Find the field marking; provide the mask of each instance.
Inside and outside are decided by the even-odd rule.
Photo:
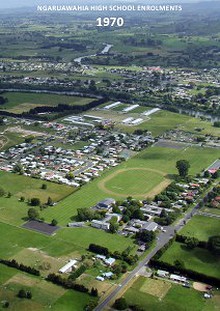
[[[131,194],[132,193],[124,194],[120,194],[111,190],[108,189],[105,184],[106,184],[106,182],[110,180],[119,174],[127,171],[134,170],[139,170],[144,171],[142,170],[153,172],[158,174],[164,177],[164,179],[167,174],[164,172],[159,170],[148,168],[142,168],[138,167],[136,168],[132,168],[120,169],[107,176],[105,179],[101,180],[98,184],[99,189],[111,195],[113,195],[119,197],[127,197],[131,195]],[[152,197],[159,193],[171,183],[171,180],[170,180],[166,178],[166,179],[157,185],[151,190],[145,193],[140,194],[136,195],[132,195],[134,198],[147,197]]]
[[[164,298],[172,286],[171,283],[159,280],[146,279],[148,280],[140,287],[140,291],[144,293],[146,293],[159,298],[160,300]]]

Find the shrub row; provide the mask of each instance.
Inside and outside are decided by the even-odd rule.
[[[78,269],[71,273],[71,275],[69,277],[70,280],[74,281],[81,275],[86,271],[87,267],[85,265],[81,265]]]
[[[29,266],[23,265],[24,264],[19,264],[16,260],[12,259],[13,260],[6,260],[0,259],[0,263],[10,267],[15,268],[22,271],[26,272],[33,275],[40,276],[40,274],[39,270],[36,270],[36,269]]]
[[[83,285],[75,283],[72,280],[63,278],[59,275],[52,273],[47,276],[46,280],[51,282],[55,284],[63,287],[67,289],[72,289],[80,292],[87,293],[88,293],[93,296],[95,296],[94,292],[96,292],[98,296],[98,294],[97,290],[93,288],[90,293],[89,293],[89,289],[87,288]]]
[[[185,245],[186,240],[190,237],[184,235],[178,234],[176,236],[176,241],[182,243],[184,243]],[[203,248],[206,249],[208,248],[208,243],[205,241],[199,241],[197,247]]]

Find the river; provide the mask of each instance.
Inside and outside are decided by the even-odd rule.
[[[98,53],[91,55],[82,56],[74,59],[74,61],[81,64],[82,60],[88,57],[94,57],[100,54],[102,55],[107,54],[112,47],[113,45],[110,44],[106,44],[106,45],[103,50],[99,53]]]
[[[199,111],[189,110],[181,108],[179,110],[180,115],[181,114],[185,114],[198,118],[202,117],[205,118],[213,123],[217,121],[220,121],[220,116],[214,115],[209,114],[204,112]]]

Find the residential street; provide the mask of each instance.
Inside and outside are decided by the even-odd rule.
[[[166,232],[162,232],[158,237],[157,244],[153,250],[142,260],[134,270],[130,272],[124,280],[110,293],[108,297],[107,297],[93,310],[98,311],[104,311],[111,301],[113,302],[116,299],[120,292],[122,292],[132,279],[138,275],[140,270],[144,268],[143,267],[147,265],[151,259],[163,246],[167,244],[170,239],[174,236],[175,232],[180,231],[178,230],[182,229],[186,222],[190,220],[194,214],[195,215],[197,213],[198,205],[197,205],[181,219],[176,226],[172,226],[166,227]]]

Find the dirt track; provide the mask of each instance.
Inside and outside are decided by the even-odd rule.
[[[199,291],[203,292],[207,292],[207,286],[210,286],[208,285],[203,283],[195,282],[193,284],[193,288]]]
[[[131,195],[130,193],[126,194],[122,194],[109,190],[105,185],[107,181],[111,180],[111,179],[119,174],[129,170],[144,170],[157,173],[158,174],[163,176],[163,177],[167,176],[165,172],[154,169],[146,168],[142,168],[138,167],[140,168],[134,168],[120,169],[114,172],[98,183],[98,187],[103,191],[111,195],[119,197],[127,197]],[[142,198],[153,197],[157,194],[161,192],[163,189],[169,185],[171,181],[168,179],[166,179],[160,183],[151,190],[145,193],[136,195],[132,195],[132,197],[137,198]]]

